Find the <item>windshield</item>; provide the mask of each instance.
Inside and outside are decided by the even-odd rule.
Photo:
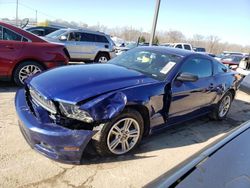
[[[130,50],[115,58],[109,61],[110,64],[113,64],[125,67],[129,69],[135,70],[151,77],[153,77],[159,80],[163,80],[166,78],[166,74],[174,67],[176,63],[181,62],[179,61],[183,58],[180,56],[152,50],[143,48],[136,48],[131,50]]]
[[[56,39],[54,38],[58,38],[58,37],[66,32],[66,30],[62,29],[60,30],[58,30],[51,33],[47,35],[45,36],[47,37],[52,38]]]

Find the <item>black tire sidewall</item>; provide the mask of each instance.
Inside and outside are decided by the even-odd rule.
[[[219,120],[223,120],[227,115],[230,109],[232,102],[232,97],[233,99],[231,92],[227,92],[221,99],[219,103],[217,104],[216,113],[216,119]],[[222,117],[219,116],[220,111],[219,110],[221,103],[226,96],[229,96],[230,98],[230,105],[228,110],[226,114]]]
[[[32,61],[27,61],[23,62],[17,66],[13,74],[13,79],[15,83],[19,86],[23,86],[23,84],[20,80],[19,77],[19,73],[20,71],[24,66],[31,65],[37,66],[40,70],[41,68],[41,72],[42,71],[46,69],[40,64],[36,62]]]
[[[138,122],[140,129],[140,134],[139,138],[137,142],[132,149],[127,152],[130,152],[136,148],[140,142],[142,138],[144,130],[144,124],[143,119],[141,115],[138,111],[129,109],[126,109],[126,110],[116,117],[109,122],[105,124],[102,130],[101,131],[99,140],[95,140],[94,143],[95,146],[98,153],[103,156],[120,156],[117,154],[115,154],[110,151],[107,144],[107,139],[109,132],[114,124],[118,121],[124,118],[132,118]],[[125,155],[126,153],[125,154],[121,154],[121,155]]]

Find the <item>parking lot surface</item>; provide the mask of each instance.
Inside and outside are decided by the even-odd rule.
[[[0,82],[0,165],[0,187],[101,187],[140,187],[148,183],[161,175],[209,144],[244,122],[250,119],[250,96],[242,91],[239,91],[233,104],[226,120],[218,122],[209,120],[207,116],[196,120],[172,127],[159,134],[153,135],[144,139],[139,147],[132,154],[115,158],[102,158],[95,155],[86,154],[81,165],[69,165],[56,162],[45,157],[31,149],[24,139],[19,130],[14,105],[14,98],[17,87],[10,83]]]

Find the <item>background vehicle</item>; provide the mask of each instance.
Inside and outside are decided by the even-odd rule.
[[[185,161],[170,171],[164,174],[146,186],[144,186],[148,188],[159,187],[161,188],[166,187],[187,188],[191,187],[195,188],[198,187],[207,188],[216,187],[235,188],[237,187],[241,188],[245,188],[250,187],[250,183],[248,179],[250,175],[250,162],[249,158],[250,154],[250,150],[248,149],[250,146],[249,142],[250,132],[250,120],[232,131],[219,140],[214,142],[205,148],[201,151],[195,154]],[[224,157],[229,156],[231,157]]]
[[[225,58],[227,58],[233,55],[245,56],[249,54],[246,53],[238,52],[224,51],[222,51],[224,52],[218,55],[216,55],[218,56],[214,58],[218,60],[219,60],[219,61]]]
[[[103,33],[95,31],[80,29],[60,29],[46,36],[45,35],[45,40],[47,40],[51,42],[57,42],[61,43],[65,45],[70,55],[70,59],[72,60],[93,61],[101,63],[104,63],[115,56],[115,46],[113,42],[109,36]]]
[[[206,53],[206,49],[202,47],[194,47],[193,49],[195,52]]]
[[[230,55],[226,57],[221,59],[221,62],[226,65],[230,67],[231,69],[236,70],[239,65],[240,61],[245,57],[242,55]]]
[[[246,76],[250,74],[250,61],[249,56],[244,57],[241,61],[240,60],[239,67],[237,69],[237,73],[238,71],[241,75]]]
[[[163,44],[160,45],[162,46],[170,47],[182,49],[193,51],[194,51],[191,44],[185,43],[165,43]]]
[[[16,95],[16,110],[20,120],[20,127],[25,137],[29,136],[28,143],[38,151],[51,158],[63,161],[79,163],[84,149],[88,143],[92,139],[97,151],[101,155],[121,155],[129,152],[139,144],[143,136],[159,131],[169,126],[203,115],[209,114],[213,119],[222,120],[227,114],[239,84],[237,74],[209,56],[178,49],[161,47],[139,47],[130,50],[104,64],[69,66],[51,70],[27,80],[27,87],[18,91]],[[34,112],[38,118],[45,119],[40,121],[30,112]],[[38,105],[33,105],[34,100]],[[70,150],[66,146],[71,146]]]
[[[39,26],[37,27],[32,27],[25,29],[28,31],[36,35],[40,36],[44,36],[49,34],[61,28],[51,27],[47,27]]]
[[[66,65],[68,62],[67,51],[63,45],[49,43],[38,37],[28,32],[21,29],[2,22],[0,22],[0,79],[7,80],[13,79],[18,85],[22,85],[24,81],[27,77],[47,69],[59,66]]]
[[[127,43],[124,47],[116,47],[116,55],[121,55],[122,53],[134,48],[138,46],[149,46],[149,43],[144,43],[130,42],[131,43]],[[158,44],[151,44],[154,46],[158,46]]]

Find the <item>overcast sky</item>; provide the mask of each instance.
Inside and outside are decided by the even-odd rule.
[[[250,45],[250,0],[165,0],[161,0],[161,5],[157,29],[158,31],[169,30],[178,30],[182,32],[187,36],[190,37],[194,34],[209,35],[216,35],[223,41],[245,45]],[[43,0],[19,0],[20,4],[19,13],[20,18],[32,17],[35,18],[35,10],[38,10],[38,21],[43,21],[46,19],[54,20],[55,19],[62,19],[69,21],[83,22],[89,25],[94,25],[99,24],[107,26],[111,28],[126,26],[131,26],[134,28],[149,32],[151,29],[154,12],[155,0],[126,0],[122,1],[114,0]],[[15,18],[15,0],[0,0],[0,18]]]

